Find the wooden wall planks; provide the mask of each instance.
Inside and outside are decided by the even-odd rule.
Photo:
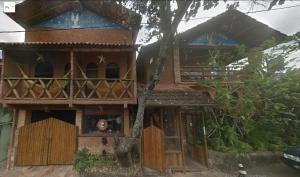
[[[36,122],[25,126],[21,127],[19,131],[19,140],[17,149],[16,164],[18,166],[37,165],[60,164],[71,164],[73,160],[74,155],[77,149],[77,131],[75,126],[65,122],[52,118],[50,118],[45,120]]]

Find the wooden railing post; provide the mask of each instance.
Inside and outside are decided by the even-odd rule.
[[[73,49],[71,49],[70,54],[70,86],[69,101],[69,107],[72,107],[73,105],[73,97],[74,81],[74,53]]]
[[[132,53],[132,68],[131,73],[132,71],[131,77],[133,78],[129,78],[134,80],[133,88],[132,92],[133,91],[134,98],[137,98],[137,83],[136,68],[136,55],[134,50]]]

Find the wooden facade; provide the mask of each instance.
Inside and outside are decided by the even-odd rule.
[[[135,42],[141,17],[119,5],[100,0],[88,1],[78,1],[68,0],[64,1],[26,0],[16,6],[16,13],[8,15],[26,29],[25,42],[19,43],[0,43],[0,47],[3,51],[4,55],[0,86],[0,99],[3,106],[15,109],[13,129],[8,158],[8,167],[28,165],[69,164],[76,149],[88,148],[92,153],[113,153],[113,134],[118,134],[121,140],[128,135],[136,107],[138,95],[150,78],[155,66],[159,41],[155,43],[142,48],[136,61],[136,46]],[[214,89],[199,85],[197,81],[219,80],[225,83],[239,83],[243,81],[236,68],[228,66],[214,66],[208,61],[209,51],[215,49],[219,49],[223,52],[233,52],[237,45],[242,44],[251,47],[256,46],[264,40],[271,37],[282,38],[283,34],[270,28],[235,10],[226,12],[178,36],[180,45],[173,46],[173,55],[169,58],[161,76],[160,81],[146,101],[147,107],[145,111],[142,149],[143,165],[161,171],[166,169],[191,170],[199,170],[204,165],[208,164],[207,146],[205,130],[205,120],[209,117],[205,111],[207,107],[214,106]],[[241,21],[248,21],[252,26],[236,24],[232,29],[226,28],[231,20],[232,12]],[[29,147],[34,143],[28,136],[35,137],[37,153],[34,158],[28,158],[32,152]],[[58,145],[64,141],[68,142],[70,150]],[[40,137],[41,134],[53,138],[49,140]],[[261,36],[254,40],[251,36]],[[222,61],[227,65],[232,61]],[[260,30],[248,30],[256,27]],[[104,120],[106,127],[101,127]],[[48,128],[42,130],[43,125]]]
[[[0,42],[0,47],[3,51],[3,68],[1,72],[1,80],[0,97],[2,106],[15,109],[12,139],[10,145],[8,157],[8,168],[18,166],[71,164],[76,151],[83,148],[87,148],[93,153],[113,153],[113,134],[118,134],[121,140],[129,134],[130,124],[130,118],[133,114],[133,109],[137,102],[136,55],[136,47],[135,42],[141,17],[133,12],[114,3],[99,0],[93,1],[78,1],[68,0],[64,1],[26,0],[16,6],[16,13],[7,15],[26,29],[24,42],[17,43],[11,42]],[[106,122],[106,127],[100,129],[101,122]]]
[[[240,59],[233,57],[224,58],[219,61],[213,61],[213,52],[217,50],[222,54],[227,53],[235,57],[235,50],[238,45],[244,44],[248,49],[257,46],[266,40],[273,37],[280,41],[286,36],[280,32],[275,30],[236,10],[230,10],[178,35],[176,39],[180,42],[173,46],[173,55],[169,58],[162,72],[160,80],[151,94],[147,98],[146,102],[147,106],[144,119],[144,132],[153,126],[159,127],[164,133],[164,157],[165,161],[160,167],[154,166],[152,161],[157,161],[156,165],[161,163],[161,159],[157,159],[153,157],[146,156],[150,147],[144,147],[145,161],[144,165],[157,170],[163,168],[189,171],[200,170],[204,166],[208,166],[208,155],[205,125],[206,120],[211,116],[207,110],[214,107],[215,89],[200,83],[206,83],[210,81],[217,81],[225,85],[232,84],[242,84],[244,76],[242,74],[242,67],[230,65],[230,64]],[[152,44],[142,47],[137,61],[138,91],[141,92],[150,79],[155,68],[159,49],[159,41]],[[145,139],[144,144],[148,142]]]

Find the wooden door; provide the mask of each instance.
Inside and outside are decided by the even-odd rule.
[[[201,112],[197,112],[199,113],[187,113],[181,114],[182,118],[183,132],[184,132],[182,138],[184,139],[183,142],[184,142],[183,146],[185,150],[185,158],[190,158],[199,163],[203,165],[207,165],[207,151],[204,123],[203,117],[203,113]],[[185,159],[186,162],[189,159]]]
[[[33,165],[47,165],[48,148],[49,140],[49,119],[48,119],[41,121],[37,122],[24,126],[19,129],[18,136],[17,154],[16,159],[16,165],[20,166]]]
[[[143,136],[144,134],[143,143],[143,158],[144,166],[145,166],[152,169],[160,171],[165,171],[165,161],[164,139],[164,135],[163,130],[153,125],[150,125],[150,126],[144,129]]]
[[[17,166],[39,165],[58,164],[71,164],[76,151],[77,144],[76,139],[77,135],[75,126],[70,124],[53,118],[48,119],[29,124],[24,126],[19,129],[18,141],[16,161]]]
[[[76,153],[77,145],[76,139],[77,137],[76,132],[76,128],[74,125],[61,121],[57,119],[50,119],[50,124],[51,130],[49,131],[50,137],[49,145],[48,160],[48,164],[71,164],[73,160],[74,154]]]

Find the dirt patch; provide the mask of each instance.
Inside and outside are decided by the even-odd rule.
[[[212,168],[216,168],[226,172],[230,171],[233,172],[238,170],[238,164],[241,163],[246,167],[244,168],[250,168],[256,166],[265,166],[270,164],[279,163],[281,154],[280,152],[272,152],[266,151],[268,152],[263,152],[251,153],[242,155],[229,153],[225,153],[213,151],[209,150],[209,166]]]

